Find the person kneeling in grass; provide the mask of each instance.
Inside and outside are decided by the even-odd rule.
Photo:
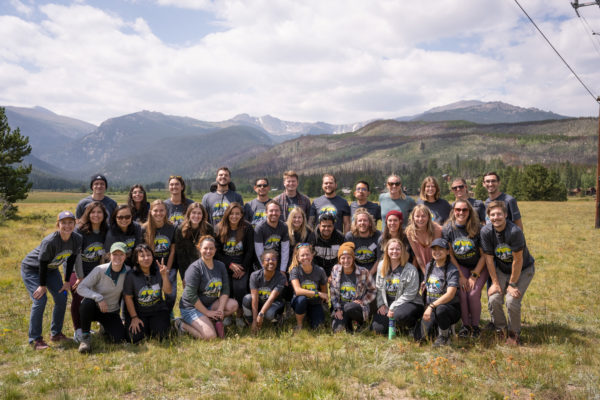
[[[216,251],[215,240],[212,236],[206,235],[199,239],[198,246],[200,258],[189,266],[185,274],[185,286],[180,303],[180,309],[183,321],[181,328],[196,338],[209,340],[218,336],[223,339],[224,333],[223,319],[237,312],[238,304],[234,299],[229,298],[230,293],[229,280],[224,264],[214,258]]]
[[[428,264],[424,283],[426,296],[425,303],[427,306],[423,315],[423,320],[427,335],[431,337],[435,336],[435,331],[438,330],[438,336],[434,343],[434,346],[448,345],[450,340],[450,327],[459,321],[461,315],[459,298],[457,295],[457,291],[459,284],[459,275],[457,267],[451,263],[449,255],[449,247],[448,243],[445,239],[437,238],[431,244],[432,254],[433,260]]]
[[[121,242],[114,242],[110,249],[110,262],[96,267],[78,284],[77,293],[84,298],[80,306],[80,317],[82,333],[81,342],[79,348],[80,353],[91,353],[91,341],[90,330],[92,321],[98,321],[104,329],[106,335],[111,342],[117,343],[127,340],[128,336],[119,314],[121,297],[125,280],[126,272],[125,262],[127,249],[126,243]]]
[[[281,322],[285,303],[280,296],[286,284],[286,276],[278,270],[278,253],[274,250],[266,250],[261,256],[262,269],[254,272],[250,276],[250,294],[245,295],[242,302],[244,317],[250,325],[253,333],[257,333],[262,326],[265,320],[275,323]]]

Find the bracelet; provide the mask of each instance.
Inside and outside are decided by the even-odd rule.
[[[132,320],[136,318],[140,318],[136,315],[134,316],[132,316],[131,319]]]
[[[434,309],[437,307],[433,304],[435,303],[431,303],[430,305],[429,303],[429,308],[430,306],[433,310]]]
[[[517,283],[515,283],[509,282],[508,285],[509,286],[513,288],[517,288],[517,286],[518,288]]]

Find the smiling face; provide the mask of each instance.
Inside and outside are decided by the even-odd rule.
[[[459,225],[464,225],[467,223],[470,213],[469,215],[469,210],[468,206],[465,201],[457,201],[454,205],[453,210],[455,218],[456,223],[461,224]]]
[[[334,222],[329,220],[324,220],[319,223],[319,231],[322,238],[327,240],[328,239],[332,236],[334,228]]]
[[[504,229],[506,225],[506,215],[503,210],[499,207],[496,207],[489,210],[489,215],[490,221],[496,230],[500,231],[504,230]]]
[[[115,216],[116,221],[118,227],[122,229],[120,230],[126,231],[126,230],[130,224],[132,219],[132,215],[129,209],[128,208],[124,208],[124,209],[119,210]]]
[[[363,213],[357,215],[355,215],[356,221],[356,225],[358,229],[359,234],[368,234],[371,228],[371,225],[370,220],[367,214]]]
[[[219,170],[217,173],[216,180],[217,184],[222,187],[228,186],[228,185],[231,180],[230,174],[229,171],[225,170]]]
[[[229,224],[232,226],[237,227],[242,218],[242,212],[239,207],[235,207],[230,211],[229,218]]]
[[[322,186],[323,191],[326,196],[330,197],[334,196],[337,188],[337,185],[333,177],[328,176],[324,176],[326,177],[323,177]]]
[[[304,221],[303,215],[299,212],[295,212],[291,215],[292,221],[292,228],[293,226],[294,230],[300,230]]]
[[[276,270],[278,262],[277,256],[274,254],[270,253],[266,253],[262,258],[262,262],[263,268],[266,272],[272,273]]]
[[[136,188],[131,192],[132,200],[135,201],[133,202],[137,204],[142,202],[144,198],[144,191],[140,188]],[[169,185],[170,187],[170,182]]]
[[[297,259],[299,263],[305,266],[311,265],[312,264],[313,256],[309,246],[302,246],[297,252]]]
[[[429,221],[430,215],[430,214],[425,211],[426,210],[416,210],[413,216],[415,224],[415,226],[419,229],[423,229],[427,227]]]
[[[267,222],[271,225],[276,225],[278,222],[280,218],[281,212],[279,205],[275,203],[272,203],[267,206],[266,212],[267,214]]]
[[[270,188],[270,187],[266,180],[258,180],[255,185],[254,188],[255,192],[256,192],[258,197],[260,198],[264,198],[268,195]]]
[[[92,184],[92,191],[95,196],[103,196],[106,190],[106,184],[104,180],[98,179],[99,180],[95,180]]]
[[[388,177],[386,184],[387,187],[390,194],[391,198],[395,199],[399,197],[401,193],[401,181],[398,176],[391,175],[393,176]]]
[[[150,212],[152,217],[155,222],[156,223],[162,226],[165,223],[166,219],[167,212],[166,207],[164,204],[158,204],[154,206],[153,206]]]
[[[435,201],[435,196],[437,192],[437,189],[434,183],[430,181],[425,184],[424,191],[426,196],[428,200],[432,202]]]
[[[437,246],[433,246],[435,247],[432,247],[432,256],[438,265],[444,264],[448,255],[448,250],[442,247]]]
[[[171,195],[180,195],[183,189],[183,186],[179,180],[175,178],[169,180],[169,191]]]
[[[143,271],[148,271],[153,261],[153,257],[152,253],[148,250],[147,249],[143,249],[138,252],[137,257],[137,261],[139,265]]]
[[[71,218],[64,218],[58,222],[58,229],[61,236],[70,236],[73,231],[75,227],[75,220]]]
[[[201,257],[205,262],[210,261],[212,261],[216,251],[216,248],[214,242],[210,240],[204,240],[201,245],[200,248],[200,253]]]
[[[101,207],[97,206],[92,209],[89,215],[89,220],[92,224],[93,225],[97,225],[101,224],[104,218],[104,213]]]
[[[388,255],[391,261],[396,261],[396,262],[400,260],[402,255],[402,246],[397,242],[392,242],[388,247],[387,252],[388,250]]]
[[[454,194],[455,198],[458,200],[465,200],[469,197],[468,195],[468,191],[467,187],[463,181],[461,180],[456,180],[451,184],[451,189]]]
[[[286,190],[287,191],[291,192],[295,192],[297,189],[298,185],[298,181],[297,177],[289,176],[284,178],[284,186]]]
[[[389,232],[392,233],[396,233],[398,232],[402,222],[396,215],[391,215],[387,218],[386,222],[386,226]]]
[[[190,216],[189,218],[193,225],[196,226],[202,221],[203,213],[201,209],[199,208],[195,208],[190,211]]]
[[[488,192],[489,195],[495,195],[499,190],[499,181],[497,177],[498,176],[491,174],[493,175],[488,175],[484,177],[483,182],[484,187],[485,187]]]
[[[126,257],[126,254],[121,251],[113,251],[110,255],[112,266],[115,270],[119,270],[123,265],[125,261]]]

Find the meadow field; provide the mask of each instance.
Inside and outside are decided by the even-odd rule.
[[[600,230],[594,230],[594,201],[577,199],[562,203],[520,202],[527,242],[536,262],[536,275],[524,298],[522,346],[515,348],[506,346],[487,332],[477,341],[454,339],[451,347],[435,349],[429,344],[417,345],[404,336],[388,341],[371,333],[333,335],[329,329],[293,335],[291,321],[280,331],[267,330],[254,337],[247,329],[229,328],[226,339],[207,343],[180,336],[164,342],[148,341],[140,345],[109,345],[94,336],[92,355],[80,355],[75,343],[36,352],[26,343],[31,302],[20,277],[20,261],[53,229],[57,213],[64,209],[74,210],[77,201],[83,194],[34,192],[27,201],[19,204],[18,219],[0,226],[0,399],[141,399],[216,399],[233,398],[256,399],[410,399],[600,399],[600,338],[599,297],[595,282],[600,282]],[[44,334],[48,340],[52,303],[50,299],[44,317]],[[67,311],[64,334],[73,335],[70,315]],[[490,320],[484,305],[482,326]]]

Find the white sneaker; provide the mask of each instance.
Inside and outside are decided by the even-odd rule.
[[[230,316],[223,318],[223,325],[226,326],[231,326],[233,322],[231,317]]]
[[[82,339],[82,332],[81,327],[74,332],[73,340],[77,343],[80,343]]]

